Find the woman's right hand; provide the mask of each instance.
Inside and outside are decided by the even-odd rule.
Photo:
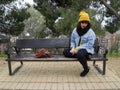
[[[75,48],[74,47],[70,50],[70,54],[71,52],[74,56],[75,52]]]

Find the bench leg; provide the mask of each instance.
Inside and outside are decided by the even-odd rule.
[[[12,75],[11,63],[11,60],[8,59],[8,63],[9,75]]]
[[[11,61],[12,60],[8,60],[8,63],[9,75],[13,75],[23,66],[23,62],[21,61],[20,60],[21,65],[19,66],[12,72]]]
[[[93,66],[94,66],[96,61],[93,61]]]
[[[20,61],[21,65],[23,65],[23,63],[24,62]]]
[[[13,72],[12,75],[13,75],[23,66],[23,62],[21,61],[20,60],[21,65],[16,68]]]
[[[93,62],[93,65],[97,70],[100,74],[105,75],[106,69],[106,60],[103,60],[103,65],[102,69],[99,67],[97,67],[99,66],[94,63],[96,62]]]
[[[106,60],[103,60],[103,73],[101,74],[105,75],[106,69]]]

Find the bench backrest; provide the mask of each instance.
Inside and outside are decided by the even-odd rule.
[[[16,43],[16,47],[19,48],[68,48],[70,45],[70,39],[68,38],[61,39],[57,38],[52,39],[54,38],[50,39],[17,39]],[[98,53],[99,49],[99,42],[97,37],[95,41],[93,48],[94,46],[95,53]]]
[[[65,48],[69,47],[69,39],[68,38],[64,39],[60,39],[56,38],[58,39],[54,38],[55,39],[51,38],[53,39],[17,39],[16,43],[16,47],[21,48]]]

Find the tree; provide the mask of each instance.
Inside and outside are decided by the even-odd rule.
[[[29,17],[30,17],[30,15],[27,11],[26,13],[26,8],[20,8],[20,9],[16,7],[16,4],[10,2],[15,1],[13,0],[12,0],[5,2],[3,0],[1,1],[0,2],[1,3],[0,6],[1,9],[0,14],[0,29],[1,27],[0,32],[3,33],[13,35],[19,35],[24,29],[24,25],[23,21]]]
[[[120,26],[120,17],[119,14],[117,12],[120,11],[120,8],[119,7],[120,7],[120,1],[117,0],[110,0],[110,4],[108,4],[106,5],[108,7],[108,9],[106,9],[106,13],[105,13],[105,16],[109,19],[106,20],[107,25],[106,25],[106,29],[109,32],[112,33],[112,34],[115,33],[118,30],[120,29],[119,26]],[[104,1],[105,4],[105,1],[103,0],[102,1]],[[112,7],[111,7],[111,4],[112,4]],[[118,2],[116,3],[116,2]],[[114,7],[112,8],[112,7]],[[114,8],[114,9],[113,9]]]
[[[102,23],[104,19],[102,18],[103,16],[101,10],[97,11],[96,10],[88,9],[88,12],[91,18],[91,26],[94,31],[96,34],[96,35],[101,36],[99,35],[104,35],[105,33],[105,28],[100,24]]]
[[[63,34],[70,35],[71,31],[75,26],[77,24],[76,20],[77,21],[79,17],[79,12],[84,9],[84,11],[85,9],[88,13],[91,8],[89,7],[94,7],[95,5],[98,10],[100,8],[102,4],[104,4],[106,8],[106,11],[102,11],[101,9],[101,20],[99,19],[100,21],[93,19],[94,20],[100,22],[97,24],[100,24],[104,19],[104,17],[108,17],[112,19],[109,20],[108,18],[106,22],[107,23],[106,28],[110,33],[113,33],[118,30],[119,22],[118,23],[119,17],[119,13],[118,15],[120,5],[119,0],[86,0],[88,1],[82,0],[34,0],[36,3],[35,7],[38,11],[42,13],[42,14],[45,18],[45,23],[46,27],[47,27],[52,30],[53,37],[54,36],[60,36],[58,35]],[[6,19],[3,12],[5,11],[3,6],[7,5],[5,4],[11,4],[9,3],[16,1],[14,0],[1,0],[0,3],[0,20],[0,27],[3,29],[1,26],[9,26],[9,24],[5,25],[7,23],[3,21],[7,20]],[[56,23],[54,22],[59,19],[59,18],[63,18]],[[23,25],[20,21],[21,25],[18,25],[19,26],[24,27],[24,23]],[[114,28],[110,27],[111,25],[115,27]],[[20,31],[19,29],[19,33],[21,32],[23,28]],[[14,34],[19,35],[16,32]],[[18,24],[11,24],[13,25],[17,25]],[[11,28],[15,31],[16,29]],[[109,4],[106,2],[110,2]],[[93,24],[95,25],[97,23]],[[96,28],[95,27],[95,26],[92,27]],[[99,5],[97,4],[100,3]],[[93,15],[92,13],[91,16]],[[24,19],[26,19],[25,17]],[[6,28],[5,30],[7,30]],[[14,33],[10,33],[12,34]],[[12,19],[11,20],[12,22]]]
[[[106,3],[107,0],[100,0],[102,4],[103,3],[106,7],[107,8],[116,16],[119,21],[120,21],[120,16],[117,12],[115,8],[111,7],[111,5],[107,4],[107,1]],[[110,0],[110,1],[112,5],[116,5],[116,6],[120,7],[120,1],[116,0]],[[116,4],[116,2],[117,2],[117,3]],[[118,11],[119,11],[119,10],[118,9]]]
[[[12,1],[16,1],[14,0],[0,0],[0,4],[8,4],[12,2]]]
[[[69,36],[73,29],[77,24],[77,23],[79,16],[79,12],[84,9],[85,10],[91,14],[90,17],[92,16],[92,17],[96,15],[96,13],[90,12],[91,9],[89,9],[91,5],[91,7],[92,7],[96,6],[97,8],[97,9],[93,11],[95,11],[99,8],[101,7],[100,1],[98,0],[99,1],[93,0],[89,1],[79,0],[51,0],[52,1],[46,0],[47,1],[34,0],[37,4],[38,5],[34,7],[43,14],[44,17],[45,15],[46,25],[46,26],[52,30],[53,37],[54,36],[58,36],[62,34],[64,34],[68,36]],[[104,16],[105,11],[102,11],[102,10],[98,12],[97,11],[97,16],[98,14],[101,18],[98,19],[100,20],[96,20],[96,18],[90,18],[93,20],[91,20],[93,24],[92,25],[93,29],[97,31],[94,31],[98,34],[103,34],[104,32],[101,26],[102,21],[103,23],[104,18],[105,14]],[[99,29],[100,31],[97,30]]]
[[[37,4],[38,5],[34,7],[44,15],[42,16],[45,16],[46,23],[45,23],[48,28],[52,30],[53,37],[54,36],[59,36],[61,34],[65,34],[70,35],[72,28],[73,30],[74,25],[76,25],[76,22],[79,17],[79,13],[81,9],[82,10],[84,8],[88,8],[89,4],[90,6],[90,1],[78,0],[53,0],[49,1],[51,0],[43,0],[45,1],[38,0],[34,0]],[[58,21],[61,21],[56,23],[55,22],[55,21],[60,17],[64,19]]]
[[[24,22],[25,26],[24,30],[20,35],[19,37],[22,38],[38,38],[45,37],[47,33],[45,31],[45,26],[44,22],[45,24],[44,16],[38,11],[32,7],[31,6],[28,10],[27,8],[27,12],[29,12],[31,16],[30,18],[25,20]]]
[[[25,26],[23,22],[26,18],[27,20],[29,16],[30,18],[30,15],[27,11],[26,13],[26,9],[22,9],[19,10],[17,9],[12,10],[8,15],[6,15],[5,21],[9,23],[4,24],[9,27],[4,28],[7,29],[3,31],[12,35],[16,35],[17,36],[24,30],[24,26]],[[5,31],[7,30],[7,32]]]

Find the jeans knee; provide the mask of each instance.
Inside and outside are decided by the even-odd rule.
[[[76,57],[79,59],[82,59],[84,57],[82,53],[77,53]]]
[[[80,60],[86,59],[87,55],[87,51],[84,49],[80,49],[82,50],[79,50],[77,54],[77,58]]]

